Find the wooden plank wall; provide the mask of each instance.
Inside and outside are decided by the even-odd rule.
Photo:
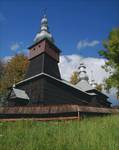
[[[116,113],[114,114],[119,113],[119,109],[107,108],[91,107],[86,106],[74,105],[64,104],[62,105],[48,105],[30,106],[18,107],[20,106],[16,107],[0,107],[0,114],[49,114],[62,113],[79,112],[96,113],[109,113],[109,114],[114,113]]]

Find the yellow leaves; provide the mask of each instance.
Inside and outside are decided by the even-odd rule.
[[[97,90],[101,92],[102,90],[102,84],[97,84],[96,87]]]
[[[0,83],[0,92],[5,90],[9,87],[13,85],[14,81],[15,83],[23,79],[25,73],[28,65],[28,58],[23,54],[19,54],[17,55],[16,55],[13,57],[12,58],[5,66],[4,71],[4,75],[1,80]]]
[[[78,83],[79,79],[78,81],[78,73],[77,72],[73,72],[72,77],[71,75],[70,83],[74,84],[74,85]]]

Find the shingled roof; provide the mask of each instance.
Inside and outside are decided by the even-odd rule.
[[[85,80],[82,80],[76,84],[76,87],[81,89],[83,91],[87,91],[95,89]]]
[[[10,97],[14,99],[14,98],[18,98],[22,99],[29,100],[29,98],[25,91],[20,89],[13,88],[11,93],[10,96]]]

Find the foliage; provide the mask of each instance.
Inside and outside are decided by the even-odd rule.
[[[57,122],[59,121],[45,122],[24,121],[8,122],[0,123],[0,149],[3,150],[118,150],[119,148],[119,132],[118,134],[119,128],[119,116],[110,116],[106,117],[88,118],[81,121],[63,121]]]
[[[28,65],[28,58],[23,54],[18,54],[16,55],[9,60],[5,65],[4,63],[4,69],[2,71],[3,74],[0,79],[0,100],[3,101],[4,101],[5,97],[6,99],[8,88],[10,87],[15,83],[16,83],[23,79],[26,69]]]
[[[99,52],[100,55],[107,59],[107,60],[104,66],[103,67],[106,71],[110,73],[110,77],[107,79],[105,81],[106,85],[105,83],[105,88],[108,90],[112,88],[112,87],[116,87],[118,91],[117,94],[118,97],[119,95],[119,29],[115,29],[111,32],[110,33],[108,37],[108,39],[103,42],[103,45],[105,49],[100,51]]]
[[[70,83],[74,84],[74,85],[78,83],[79,79],[78,78],[78,72],[74,71],[76,72],[73,72],[72,77],[71,75]]]
[[[0,80],[2,78],[4,69],[4,65],[1,59],[0,60]]]
[[[102,91],[102,87],[103,85],[101,84],[97,84],[96,87],[97,90],[101,92]]]

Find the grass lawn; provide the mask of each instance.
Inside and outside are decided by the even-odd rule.
[[[41,122],[27,121],[5,122],[1,122],[0,125],[0,150],[119,150],[119,116],[106,116],[108,117],[87,118],[81,121],[59,121]]]

